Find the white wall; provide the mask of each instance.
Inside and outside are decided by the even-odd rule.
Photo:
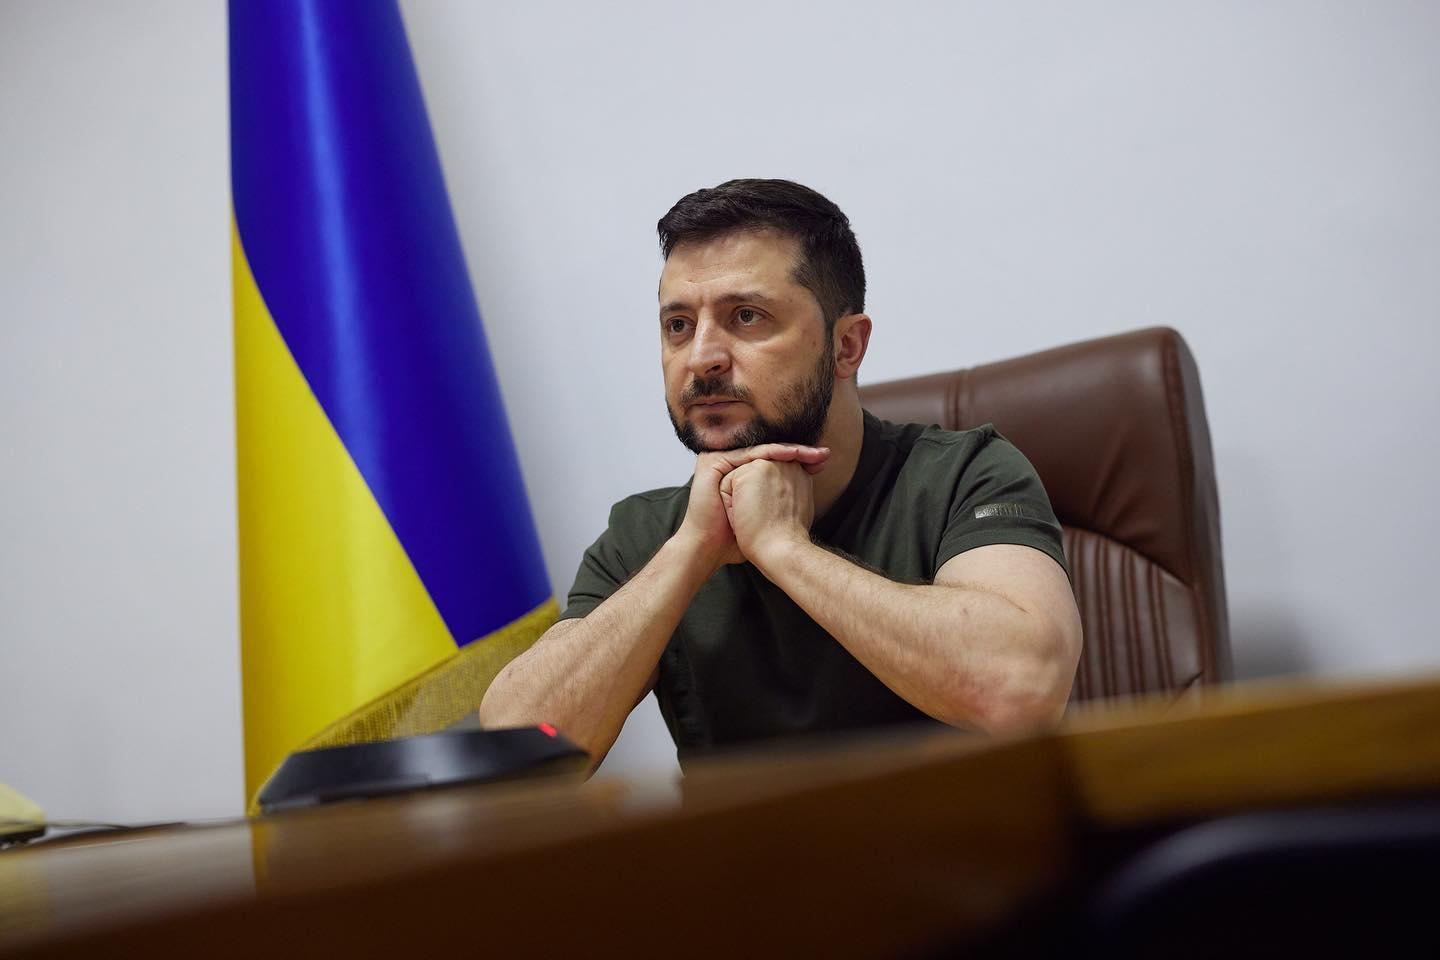
[[[876,329],[864,374],[870,381],[966,365],[1139,326],[1166,322],[1186,334],[1202,370],[1220,480],[1234,647],[1241,674],[1383,675],[1440,668],[1427,601],[1440,518],[1434,498],[1440,255],[1440,7],[1422,3],[865,3],[595,4],[410,2],[404,8],[555,588],[562,593],[615,498],[685,478],[688,460],[663,415],[654,328],[655,220],[684,192],[734,176],[787,176],[822,189],[850,213],[866,255]],[[238,812],[241,798],[230,402],[224,11],[219,3],[26,3],[0,5],[0,691],[0,777],[60,815],[144,819]],[[605,765],[608,771],[666,770],[672,752],[652,707],[645,707]]]
[[[201,817],[236,812],[243,794],[238,677],[233,415],[228,260],[228,180],[224,12],[218,4],[30,2],[0,4],[0,779],[38,801],[51,816],[135,820]]]

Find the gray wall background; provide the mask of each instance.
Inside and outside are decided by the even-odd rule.
[[[1180,328],[1198,358],[1216,448],[1235,654],[1241,676],[1380,677],[1440,670],[1431,601],[1440,513],[1434,498],[1440,293],[1440,6],[1423,2],[897,3],[465,3],[416,0],[403,6],[555,590],[562,593],[613,501],[635,490],[684,480],[690,464],[662,412],[654,313],[655,219],[684,192],[734,176],[785,176],[816,186],[849,212],[867,257],[875,331],[863,376],[872,381],[967,365],[1160,322]],[[242,809],[229,285],[225,11],[222,3],[9,0],[0,10],[0,775],[58,816],[143,820],[231,815]],[[674,753],[651,705],[635,714],[602,774],[668,776]]]

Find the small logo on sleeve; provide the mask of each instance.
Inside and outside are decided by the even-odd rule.
[[[1022,504],[1013,502],[996,502],[977,506],[974,511],[975,520],[996,517],[1012,517],[1039,520],[1044,520],[1036,511]]]

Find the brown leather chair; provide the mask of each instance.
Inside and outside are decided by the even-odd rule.
[[[1178,331],[1154,328],[1080,343],[978,367],[862,387],[862,405],[884,419],[962,429],[990,422],[1029,458],[1042,479],[1064,530],[1064,547],[1084,628],[1084,643],[1072,701],[1157,692],[1180,692],[1229,679],[1231,669],[1216,484],[1209,433],[1195,360]]]

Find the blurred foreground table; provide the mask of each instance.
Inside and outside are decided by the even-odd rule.
[[[1058,731],[1030,737],[992,740],[937,729],[721,757],[691,767],[680,794],[634,782],[524,782],[359,801],[221,824],[69,838],[0,853],[0,955],[32,957],[84,954],[165,956],[390,955],[434,950],[531,954],[922,956],[986,942],[1034,916],[1037,906],[1082,888],[1100,850],[1129,838],[1244,810],[1440,795],[1440,680],[1368,686],[1241,686],[1169,703],[1077,708]]]

